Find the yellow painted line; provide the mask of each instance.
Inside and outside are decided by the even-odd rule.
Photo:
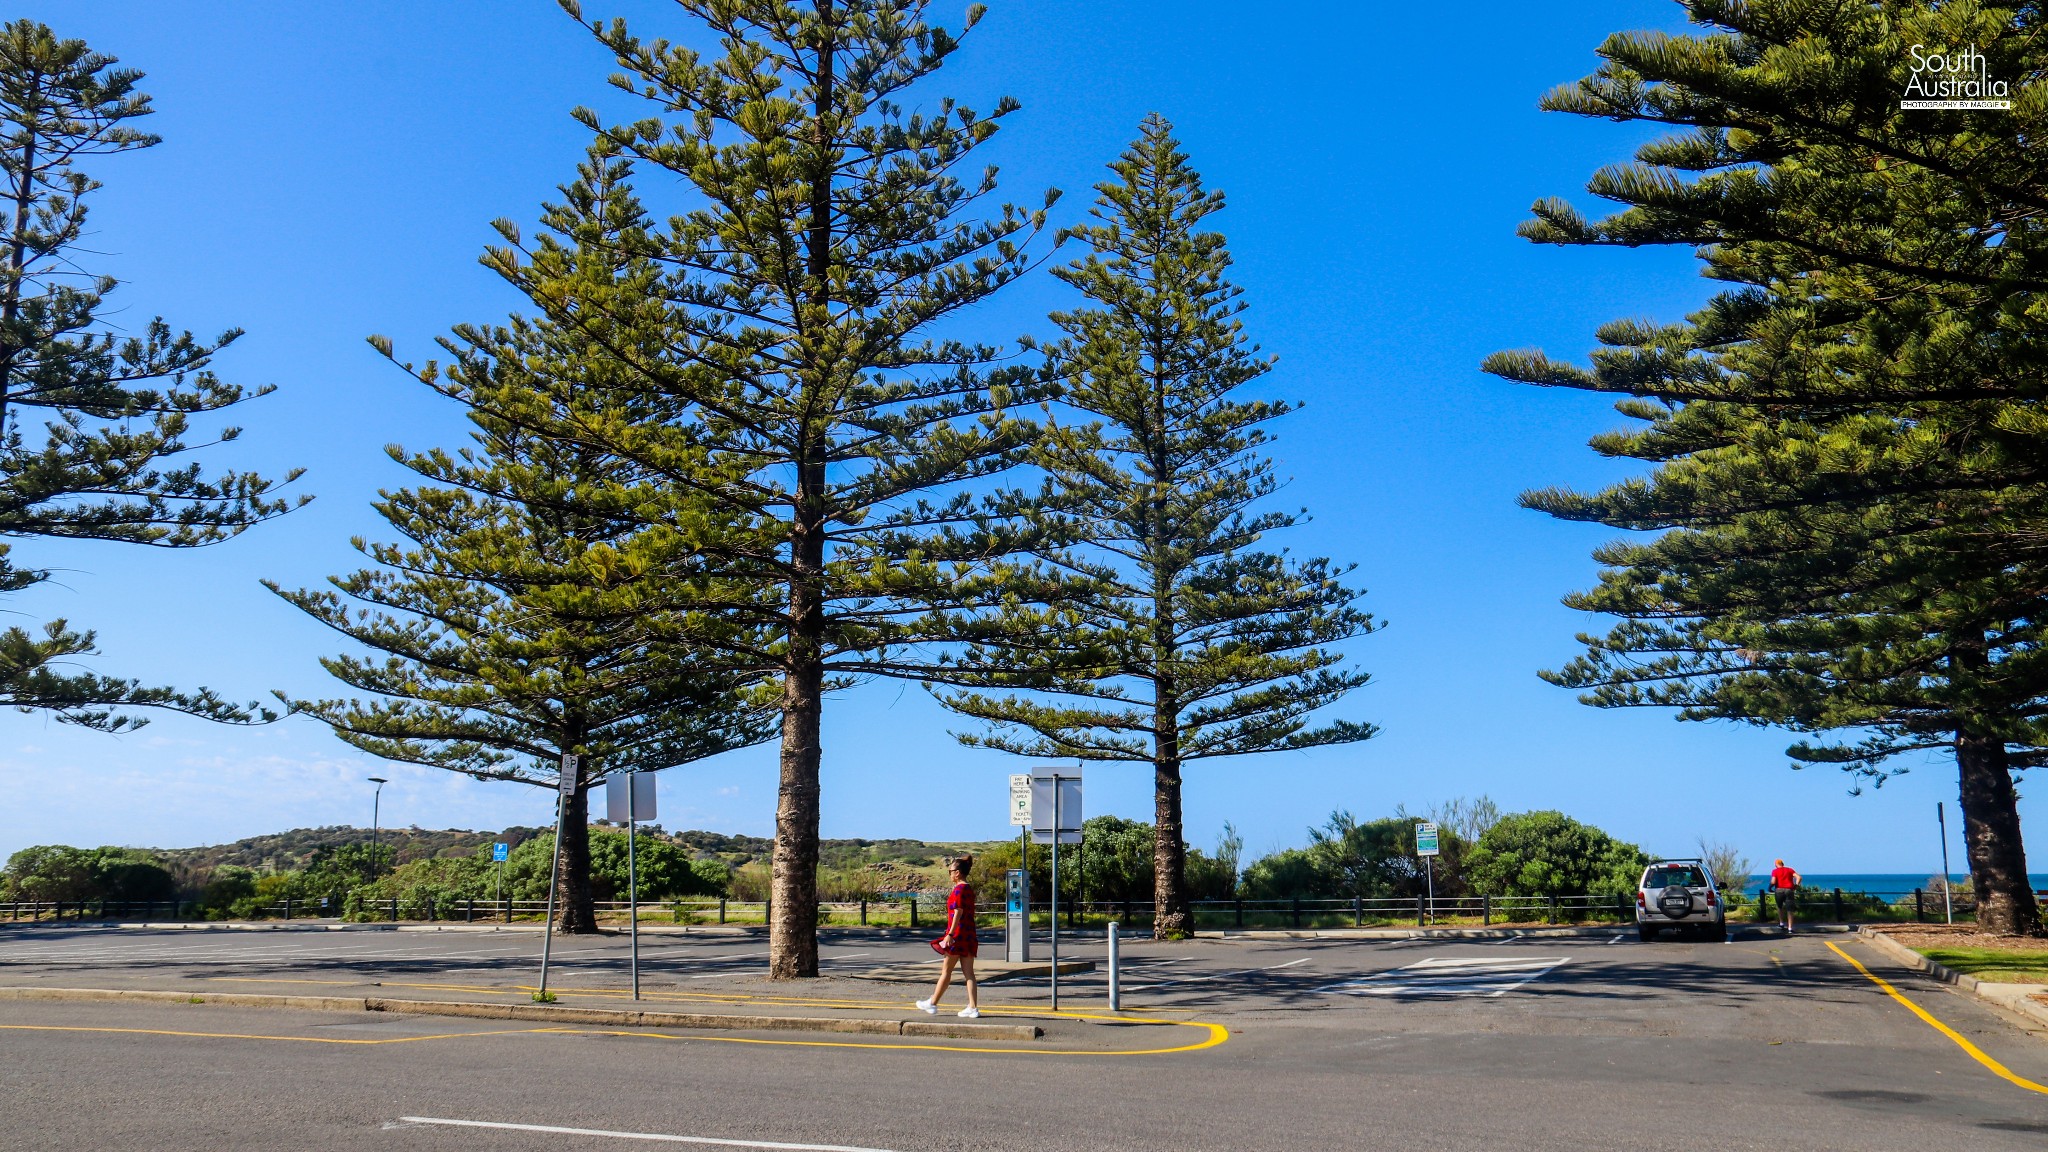
[[[1219,1024],[1147,1020],[1124,1020],[1128,1023],[1166,1024],[1178,1027],[1199,1027],[1208,1034],[1200,1041],[1186,1045],[1142,1050],[1092,1050],[989,1047],[954,1045],[769,1039],[563,1027],[494,1030],[386,1038],[351,1038],[225,1033],[163,1029],[38,1025],[0,1025],[0,1030],[147,1035],[192,1038],[271,1041],[356,1046],[370,1046],[488,1036],[543,1034],[572,1035],[600,1035],[649,1039],[759,1045],[997,1054],[1080,1056],[1134,1056],[1176,1054],[1216,1047],[1228,1041],[1228,1029]]]
[[[1906,1007],[1928,1025],[1947,1037],[1974,1059],[2000,1077],[2022,1088],[2039,1093],[2048,1094],[2048,1087],[2017,1075],[1947,1025],[1897,991],[1891,984],[1871,972],[1853,957],[1832,942],[1825,942],[1827,947],[1845,960],[1894,999]]]
[[[380,1045],[484,1036],[540,1033],[554,1030],[537,1028],[453,1033],[405,1037],[363,1038],[310,1037],[282,1035],[222,1033],[174,1030],[102,1027],[22,1025],[0,1025],[3,1030],[129,1034],[221,1039],[261,1040],[342,1045]]]
[[[640,1000],[671,1003],[800,1006],[847,1009],[909,1009],[903,997],[882,1000],[732,993],[664,991],[643,991]],[[207,979],[231,982],[346,985],[461,992],[494,996],[515,996],[524,999],[538,989],[535,985],[487,986],[424,982],[293,980],[278,978],[249,978],[215,977]],[[1053,1018],[1134,1020],[1129,1017],[1098,1016],[1024,1007],[984,1007],[984,1015],[1023,1018]],[[631,998],[629,988],[565,988],[557,984],[552,990],[561,997],[583,996],[613,1000]],[[1168,1020],[1161,1022],[1176,1024],[1185,1022]]]
[[[681,1041],[781,1046],[1014,1055],[1120,1057],[1187,1053],[1220,1046],[1229,1040],[1228,1029],[1220,1024],[1148,1020],[1127,1021],[1133,1023],[1169,1024],[1178,1027],[1199,1027],[1208,1033],[1203,1040],[1188,1045],[1142,1050],[1094,1050],[969,1046],[920,1043],[902,1044],[877,1042],[807,1041],[633,1031],[563,1028],[548,1030],[568,1034],[588,1034]]]

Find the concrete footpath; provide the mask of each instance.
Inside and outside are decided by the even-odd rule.
[[[874,1018],[858,1014],[809,1014],[703,1013],[629,1007],[585,1007],[560,1004],[470,1000],[456,996],[400,998],[236,993],[211,990],[117,989],[84,989],[41,987],[0,987],[0,1001],[88,1002],[182,1004],[343,1012],[374,1012],[529,1021],[563,1025],[600,1025],[748,1031],[797,1031],[988,1040],[1036,1040],[1044,1031],[1033,1024]]]

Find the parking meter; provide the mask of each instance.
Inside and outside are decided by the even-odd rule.
[[[1029,896],[1028,873],[1020,869],[1008,871],[1006,875],[1006,961],[1021,963],[1029,960]]]

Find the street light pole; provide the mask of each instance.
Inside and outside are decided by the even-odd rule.
[[[373,876],[381,870],[379,847],[379,834],[381,787],[389,781],[385,778],[370,777],[366,779],[377,786],[373,798],[373,823],[372,864]]]

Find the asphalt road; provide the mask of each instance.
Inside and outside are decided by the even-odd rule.
[[[166,1005],[0,1002],[0,1147],[81,1149],[618,1149],[644,1145],[624,1136],[535,1131],[521,1125],[688,1138],[699,1146],[930,1150],[1478,1148],[2040,1149],[2048,1139],[2048,1096],[2002,1080],[1826,946],[1832,941],[2019,1077],[2048,1084],[2048,1041],[1962,994],[1912,975],[1845,937],[1746,937],[1729,944],[1637,943],[1632,936],[1494,941],[1260,940],[1128,945],[1125,1014],[1174,1024],[1131,1025],[1104,1019],[1100,972],[1068,980],[1062,1006],[1090,1019],[1049,1019],[1042,986],[990,986],[990,1019],[1042,1018],[1049,1035],[1037,1043],[898,1042],[829,1034],[759,1034],[547,1027],[517,1022]],[[520,933],[150,932],[40,929],[0,931],[0,985],[310,991],[439,984],[510,997],[531,982],[538,937]],[[857,979],[869,967],[918,957],[918,938],[827,937],[827,979],[793,989],[764,981],[760,941],[748,935],[643,938],[644,986],[658,1005],[768,996],[907,1005],[916,987]],[[555,983],[573,996],[617,995],[623,941],[562,942]],[[1228,1028],[1228,1041],[1198,1048],[1197,1039],[1208,1022]],[[1099,959],[1099,939],[1072,949]]]

